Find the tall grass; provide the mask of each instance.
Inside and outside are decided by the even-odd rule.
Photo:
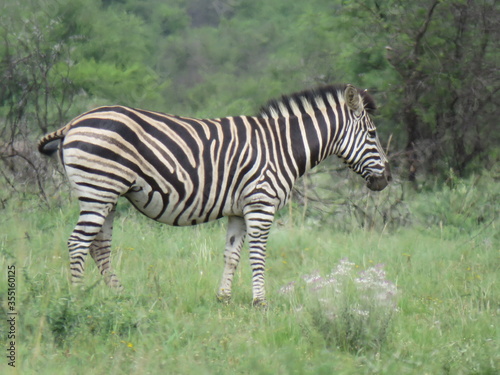
[[[16,372],[22,374],[84,373],[89,374],[188,374],[192,373],[209,374],[372,374],[494,374],[500,372],[500,286],[498,280],[500,268],[500,240],[498,232],[498,184],[487,175],[478,179],[457,182],[452,186],[414,196],[409,204],[413,225],[386,230],[333,230],[323,225],[287,221],[286,215],[272,230],[268,246],[267,285],[270,307],[266,312],[251,308],[251,280],[249,266],[244,254],[235,278],[232,304],[226,306],[216,302],[215,294],[222,271],[225,223],[219,222],[188,228],[171,228],[146,219],[122,202],[115,221],[113,251],[114,266],[126,289],[121,295],[107,289],[91,260],[87,261],[86,280],[83,288],[75,290],[69,285],[66,241],[77,218],[77,206],[73,203],[48,210],[29,200],[8,202],[0,215],[0,266],[5,276],[8,265],[15,264],[17,272],[17,309],[19,313]],[[371,350],[351,350],[335,343],[319,326],[312,313],[316,303],[307,287],[290,296],[280,293],[280,287],[315,271],[326,276],[344,257],[359,266],[354,273],[384,264],[385,278],[394,282],[397,289],[397,313],[392,315],[383,339]],[[7,284],[4,280],[0,285],[1,307],[6,312]],[[0,360],[0,373],[13,373],[2,356]],[[6,319],[2,318],[0,324],[2,337],[6,331]],[[370,339],[361,337],[358,348]]]

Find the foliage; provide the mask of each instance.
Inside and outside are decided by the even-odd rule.
[[[479,228],[483,226],[491,225],[498,219],[500,212],[500,207],[498,203],[500,199],[500,192],[489,191],[489,186],[495,185],[498,178],[494,171],[472,176],[466,180],[458,178],[451,170],[450,175],[445,185],[422,194],[430,204],[420,207],[415,214],[427,225],[439,225],[448,227],[448,230],[463,231],[467,228]]]
[[[498,108],[498,92],[500,84],[496,70],[498,55],[498,10],[492,1],[445,1],[433,0],[408,3],[398,0],[380,2],[354,2],[351,7],[353,19],[358,19],[358,24],[369,36],[368,32],[381,36],[377,44],[379,52],[384,46],[387,50],[387,60],[399,76],[391,82],[389,110],[388,116],[400,120],[405,129],[397,139],[405,143],[407,177],[415,182],[417,174],[424,172],[445,176],[450,167],[462,176],[485,165],[489,166],[498,161],[498,136],[493,126]],[[365,38],[364,43],[371,46],[374,42]],[[404,148],[398,144],[398,151]]]
[[[412,181],[428,172],[445,180],[451,167],[460,177],[493,165],[499,158],[496,124],[498,81],[496,70],[498,40],[497,13],[494,2],[420,0],[407,4],[401,1],[335,1],[315,0],[307,2],[221,0],[210,2],[195,0],[75,0],[27,0],[21,4],[9,2],[1,5],[0,20],[0,132],[0,172],[12,187],[24,183],[43,193],[47,165],[25,151],[41,134],[58,127],[76,115],[97,105],[122,104],[179,114],[209,117],[254,113],[269,98],[324,83],[349,82],[372,90],[380,108],[380,118],[376,118],[382,141],[391,138],[390,156],[393,171]],[[418,187],[427,180],[420,177]],[[21,171],[32,170],[23,176]]]

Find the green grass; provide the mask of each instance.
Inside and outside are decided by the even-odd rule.
[[[187,228],[174,228],[158,224],[141,216],[122,201],[115,223],[113,264],[126,289],[122,294],[115,294],[104,285],[91,259],[87,263],[85,288],[73,291],[68,282],[68,260],[66,242],[77,216],[76,202],[47,210],[36,201],[10,202],[0,213],[0,266],[6,281],[7,265],[16,265],[17,287],[17,373],[22,374],[160,374],[472,374],[497,374],[500,370],[500,239],[498,232],[498,184],[489,180],[482,187],[470,180],[463,185],[411,197],[413,225],[390,230],[366,230],[334,231],[325,226],[292,223],[286,220],[272,229],[269,243],[266,282],[270,307],[267,311],[251,308],[251,281],[248,261],[244,255],[235,279],[232,303],[226,306],[216,302],[215,293],[221,276],[225,229],[225,221]],[[349,352],[330,346],[303,307],[308,299],[299,293],[289,296],[278,293],[282,286],[316,270],[326,274],[345,256],[361,269],[384,263],[388,279],[397,283],[399,312],[394,315],[387,338],[379,351]],[[1,305],[6,317],[7,284],[4,280],[0,284]],[[0,373],[8,369],[6,357],[0,357]],[[1,319],[2,336],[6,337],[6,318]]]

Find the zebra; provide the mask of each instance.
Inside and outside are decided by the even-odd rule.
[[[79,201],[80,213],[78,221],[68,240],[72,284],[81,284],[86,256],[90,253],[107,285],[118,290],[123,288],[111,265],[110,257],[113,220],[118,197],[123,196],[138,210],[153,220],[175,226],[195,225],[228,216],[223,275],[217,294],[219,301],[230,302],[233,278],[240,259],[240,254],[244,241],[248,238],[252,280],[253,306],[266,306],[264,279],[267,241],[275,213],[288,203],[293,186],[297,179],[330,155],[338,155],[353,171],[365,178],[369,190],[380,191],[386,187],[391,178],[388,160],[380,144],[371,115],[375,108],[374,99],[365,91],[348,84],[324,86],[296,93],[272,100],[262,107],[258,116],[240,116],[209,119],[190,118],[122,106],[104,106],[89,111],[77,117],[60,129],[43,137],[37,145],[41,153],[49,155],[59,150],[59,155],[72,189]]]

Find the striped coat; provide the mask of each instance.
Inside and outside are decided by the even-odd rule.
[[[42,138],[39,143],[39,151],[47,154],[53,151],[55,141],[60,140],[59,153],[69,180],[80,202],[80,218],[68,242],[73,283],[79,282],[83,275],[85,258],[90,252],[109,286],[122,288],[110,265],[112,223],[116,204],[120,196],[124,196],[140,211],[154,220],[176,226],[193,225],[225,217],[229,217],[224,272],[218,295],[221,300],[230,300],[232,281],[245,237],[249,240],[252,271],[254,304],[265,305],[264,276],[266,243],[275,212],[286,204],[295,181],[308,170],[330,155],[342,157],[351,168],[365,178],[369,187],[374,190],[383,190],[390,178],[387,161],[379,142],[369,113],[374,109],[374,101],[364,92],[359,92],[351,85],[325,87],[288,96],[269,102],[256,117],[239,116],[214,119],[195,119],[118,106],[96,108],[76,118],[62,128]]]

